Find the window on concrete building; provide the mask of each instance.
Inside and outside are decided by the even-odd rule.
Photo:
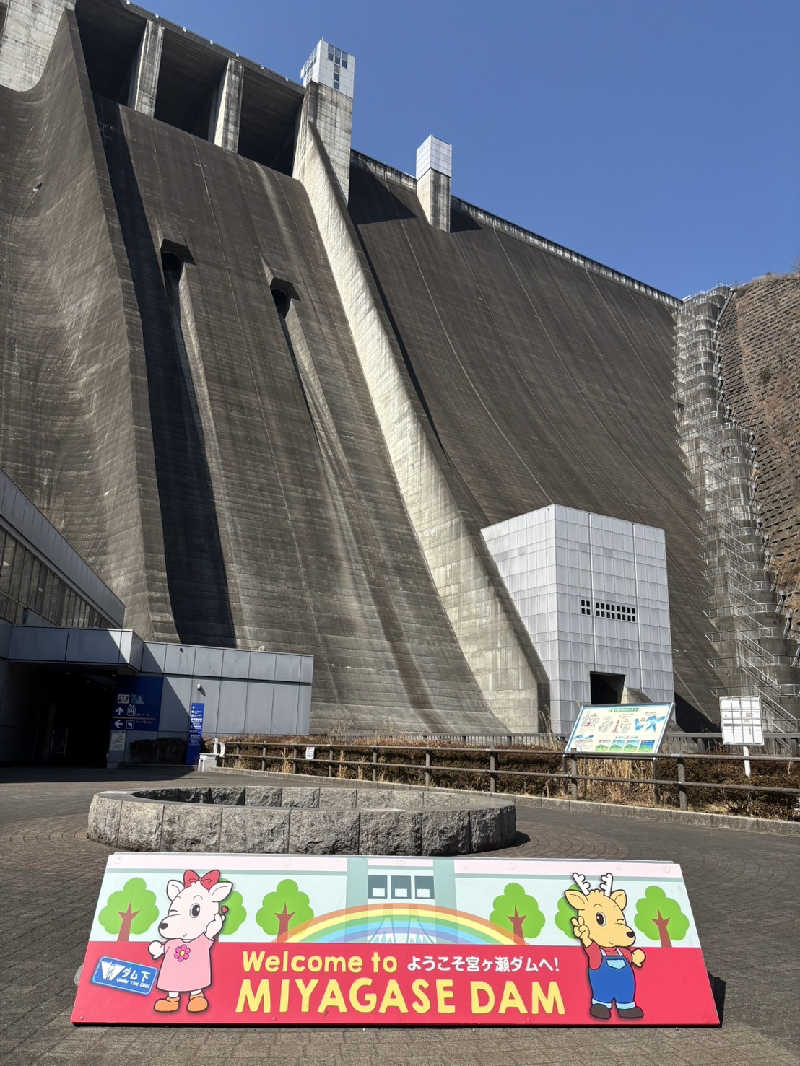
[[[62,620],[64,608],[64,601],[66,589],[62,582],[54,575],[52,575],[52,594],[50,611],[46,616],[54,625],[62,625]]]
[[[20,544],[16,544],[13,555],[13,559],[11,567],[11,577],[9,593],[12,600],[17,601],[19,597],[19,592],[24,561],[25,550]]]
[[[0,565],[0,590],[7,593],[10,589],[11,577],[11,573],[15,543],[10,536],[3,534],[4,543],[0,545],[0,557],[3,561]]]
[[[28,597],[28,603],[31,608],[38,613],[36,606],[36,602],[38,590],[40,563],[38,559],[33,558],[31,564],[30,581]]]
[[[23,562],[21,571],[20,586],[18,594],[18,598],[21,604],[26,605],[30,604],[30,584],[33,560],[33,557],[29,551],[24,550]]]
[[[70,587],[48,566],[47,562],[17,540],[8,530],[0,529],[0,619],[22,624],[27,609],[56,626],[111,625],[110,619],[105,619],[83,596]]]
[[[588,615],[594,613],[594,617],[610,619],[636,623],[636,608],[632,606],[615,604],[604,601],[592,601],[588,599],[581,599],[581,613]]]

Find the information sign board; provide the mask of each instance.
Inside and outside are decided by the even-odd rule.
[[[204,717],[205,703],[199,702],[190,704],[190,728],[187,742],[186,765],[193,765],[197,763],[202,749],[202,734]]]
[[[718,1018],[682,872],[675,863],[576,859],[531,859],[139,853],[111,855],[106,866],[72,1016],[73,1023],[306,1025],[717,1025]]]
[[[160,722],[160,713],[163,677],[134,677],[118,679],[117,688],[111,724],[111,733],[134,730],[139,731],[158,731]]]
[[[760,698],[753,698],[720,698],[720,715],[723,744],[753,746],[764,745]]]
[[[656,754],[659,750],[673,707],[667,704],[646,704],[642,705],[585,705],[581,708],[565,749],[568,753],[593,752],[626,755],[637,754],[648,756]]]
[[[109,738],[109,753],[118,753],[124,751],[126,744],[124,732],[120,732],[112,731]]]

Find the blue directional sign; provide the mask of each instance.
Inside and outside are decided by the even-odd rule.
[[[205,707],[204,703],[192,703],[190,706],[190,729],[187,743],[186,762],[187,765],[193,765],[198,762],[199,755],[202,748],[202,733]]]
[[[159,728],[163,677],[134,677],[119,679],[112,717],[111,732],[133,730],[157,732]]]
[[[157,968],[108,957],[100,957],[91,979],[92,984],[146,996],[150,994],[158,972]]]
[[[204,703],[192,703],[190,706],[190,717],[191,731],[194,733],[202,733],[204,717]]]

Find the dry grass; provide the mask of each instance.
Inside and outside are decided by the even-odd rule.
[[[382,737],[354,743],[326,738],[237,738],[226,739],[240,753],[226,763],[239,768],[291,773],[294,760],[298,772],[314,776],[387,783],[424,784],[426,772],[425,753],[431,752],[430,783],[443,787],[488,791],[490,779],[488,750],[481,748],[466,748],[458,743],[429,743]],[[595,778],[611,777],[621,780],[579,780],[577,798],[626,805],[678,807],[678,789],[672,785],[636,784],[636,779],[655,777],[669,782],[676,780],[676,761],[666,758],[628,760],[619,758],[576,759],[577,773]],[[553,797],[569,797],[568,763],[561,750],[543,745],[535,748],[504,748],[497,751],[497,791],[514,794]],[[757,794],[688,787],[689,809],[791,819],[800,817],[799,797],[771,792]],[[748,783],[741,760],[709,759],[686,759],[686,780],[716,785]],[[750,783],[770,788],[799,788],[800,765],[777,758],[762,762],[753,761]],[[309,743],[316,747],[315,761],[304,760],[304,748]],[[263,756],[263,744],[275,744]],[[377,748],[377,761],[373,763],[373,750]]]
[[[621,760],[609,758],[596,760],[577,760],[578,773],[600,777],[612,777],[625,779],[621,782],[607,781],[583,781],[579,783],[578,796],[582,799],[604,802],[648,806],[657,806],[656,786],[630,783],[638,779],[653,776],[650,760]]]

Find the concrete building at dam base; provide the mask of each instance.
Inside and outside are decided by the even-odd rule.
[[[317,42],[295,82],[124,0],[0,0],[0,562],[0,761],[184,761],[206,734],[567,734],[582,703],[674,702],[676,725],[691,732],[717,728],[720,696],[758,696],[768,730],[797,731],[800,714],[800,274],[773,275],[679,299],[456,197],[458,147],[421,129],[413,175],[352,149],[357,59],[331,41]]]

